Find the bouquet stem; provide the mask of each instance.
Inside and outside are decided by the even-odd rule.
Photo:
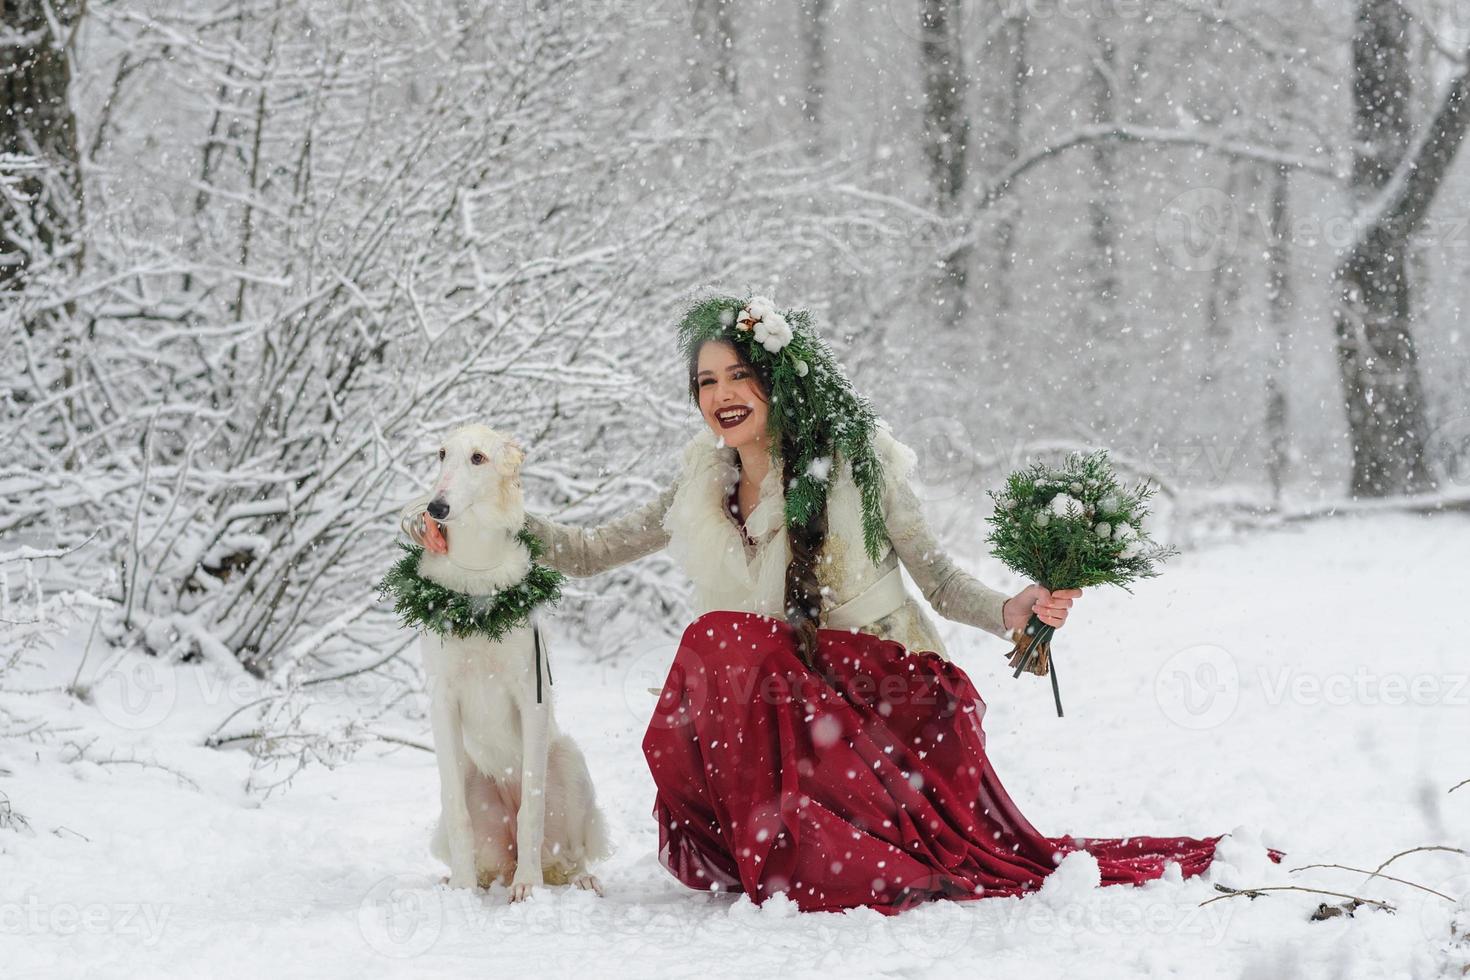
[[[1015,645],[1009,655],[1009,665],[1015,668],[1013,677],[1018,678],[1022,672],[1027,670],[1038,675],[1050,675],[1058,717],[1062,717],[1063,713],[1056,670],[1050,647],[1050,640],[1056,630],[1033,613],[1023,630],[1012,632]],[[1022,643],[1026,644],[1023,651]]]

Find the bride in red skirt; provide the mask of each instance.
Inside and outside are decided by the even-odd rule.
[[[1160,878],[1171,861],[1188,877],[1206,870],[1221,837],[1047,838],[1019,812],[988,761],[983,726],[985,703],[963,670],[948,659],[933,623],[901,583],[900,562],[938,613],[1011,640],[1032,614],[1061,627],[1080,589],[1050,591],[1032,584],[1011,597],[988,587],[950,561],[927,524],[908,478],[915,456],[853,391],[803,310],[777,312],[769,300],[720,296],[694,306],[679,325],[691,392],[707,427],[686,444],[680,476],[659,498],[605,526],[585,530],[527,514],[529,528],[547,544],[545,562],[575,576],[592,575],[666,547],[694,581],[700,615],[685,629],[641,745],[655,781],[661,864],[691,889],[746,893],[756,902],[783,892],[804,911],[868,906],[889,914],[932,898],[975,899],[1034,891],[1067,853],[1081,850],[1096,857],[1104,885]]]
[[[1020,813],[998,779],[985,751],[984,703],[963,670],[933,653],[910,653],[900,644],[863,633],[821,629],[813,668],[799,660],[792,628],[778,620],[749,613],[717,611],[700,616],[685,632],[642,745],[658,789],[654,812],[660,828],[660,862],[691,888],[746,892],[757,902],[783,891],[803,910],[839,909],[863,905],[889,913],[932,898],[970,899],[1034,890],[1065,854],[1082,849],[1097,857],[1103,884],[1141,882],[1161,876],[1167,861],[1177,861],[1184,875],[1197,875],[1210,864],[1218,837],[1091,839],[1045,837]]]

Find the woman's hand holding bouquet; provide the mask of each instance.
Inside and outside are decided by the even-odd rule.
[[[1129,491],[1120,486],[1108,462],[1105,449],[1087,455],[1075,451],[1056,469],[1039,463],[1011,474],[1001,492],[989,492],[996,506],[988,521],[993,528],[986,540],[993,545],[993,554],[1010,569],[1038,583],[1006,603],[1006,625],[1016,631],[1016,644],[1008,656],[1018,678],[1025,669],[1040,675],[1050,674],[1058,716],[1063,715],[1050,639],[1066,617],[1066,610],[1083,587],[1099,584],[1120,585],[1157,574],[1156,564],[1177,551],[1153,544],[1141,527],[1148,510],[1145,503],[1157,489],[1142,481]],[[1031,611],[1023,625],[1016,621],[1029,607]]]

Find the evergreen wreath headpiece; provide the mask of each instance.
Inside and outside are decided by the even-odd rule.
[[[861,500],[865,550],[876,563],[886,533],[881,506],[883,481],[881,463],[872,443],[877,419],[867,399],[855,392],[826,343],[813,332],[810,313],[803,309],[777,310],[771,300],[757,295],[746,300],[725,295],[704,299],[689,309],[678,326],[679,341],[686,359],[693,358],[701,345],[708,340],[724,340],[736,344],[749,362],[769,367],[771,392],[767,426],[773,463],[779,457],[782,432],[790,433],[798,450],[795,485],[785,487],[785,521],[788,529],[805,525],[825,506],[836,452],[849,462]]]

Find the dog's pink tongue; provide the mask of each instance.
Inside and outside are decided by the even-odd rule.
[[[424,545],[430,551],[442,555],[447,555],[447,542],[440,530],[438,522],[425,515],[424,524],[425,522]]]

